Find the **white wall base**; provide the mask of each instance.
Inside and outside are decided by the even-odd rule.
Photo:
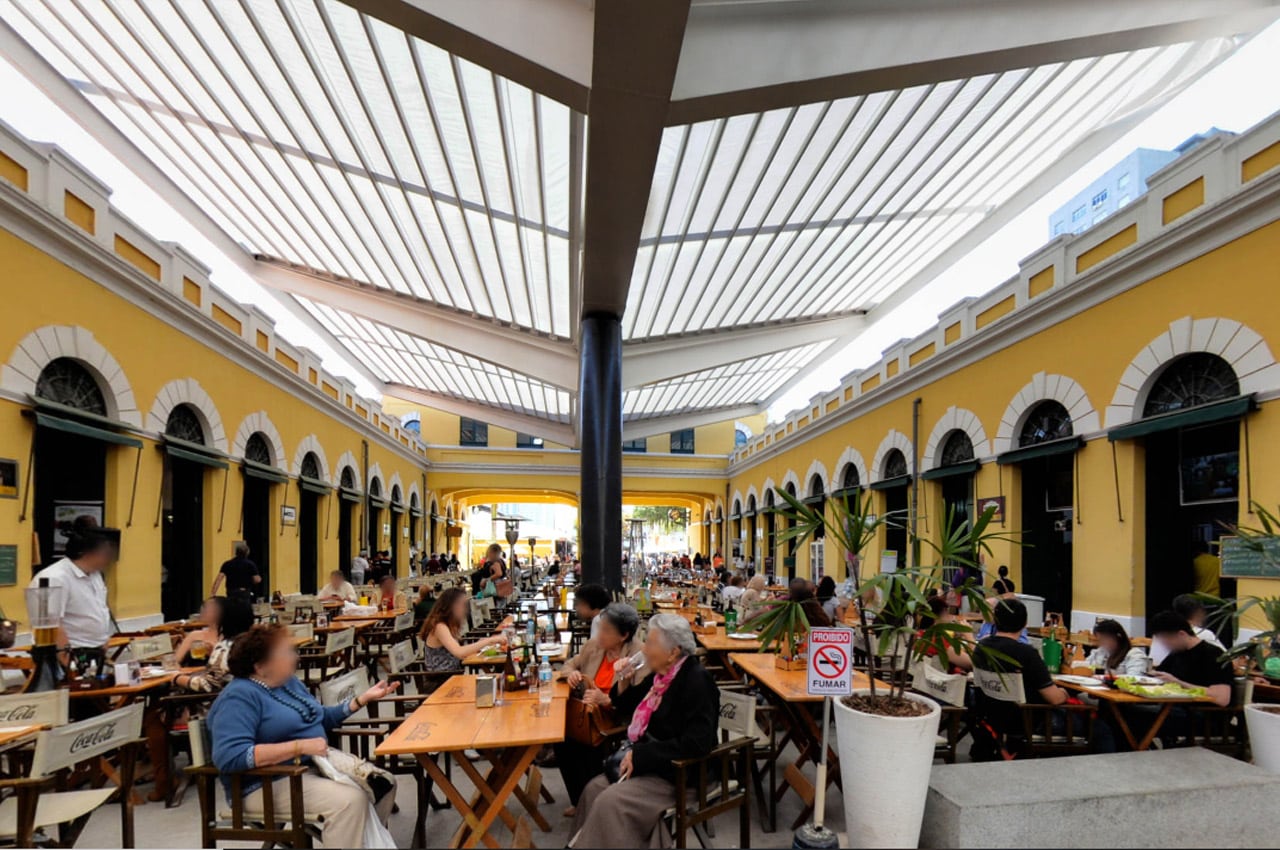
[[[1140,637],[1145,636],[1145,617],[1113,614],[1087,611],[1079,609],[1074,609],[1071,618],[1070,628],[1071,632],[1086,631],[1091,631],[1097,619],[1114,619],[1123,626],[1130,637]]]

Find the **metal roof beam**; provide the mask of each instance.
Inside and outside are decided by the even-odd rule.
[[[262,285],[277,291],[299,296],[506,367],[565,390],[576,391],[578,366],[576,353],[567,342],[553,340],[467,314],[463,314],[381,288],[340,279],[271,259],[259,258],[254,276]]]
[[[624,343],[623,349],[623,384],[625,389],[632,389],[716,366],[762,356],[808,344],[836,339],[852,339],[866,327],[866,320],[860,312],[833,316],[824,316],[763,326],[747,327]]]
[[[385,395],[445,412],[466,417],[521,433],[525,433],[571,447],[575,445],[574,429],[570,423],[551,422],[545,419],[484,404],[397,383],[383,383],[382,390]]]
[[[1042,0],[1036,3],[1001,0],[894,0],[890,2],[833,2],[829,0],[767,0],[763,2],[696,2],[691,10],[667,122],[674,125],[829,100],[1203,38],[1258,31],[1280,16],[1280,0],[1125,0]]]

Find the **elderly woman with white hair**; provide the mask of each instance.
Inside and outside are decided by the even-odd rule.
[[[717,745],[720,693],[712,677],[693,656],[697,645],[688,621],[675,614],[657,614],[650,619],[643,651],[645,664],[633,670],[627,662],[618,666],[610,696],[617,720],[629,723],[626,742],[619,754],[612,756],[604,774],[593,779],[582,792],[570,848],[668,847],[670,837],[661,826],[661,814],[676,803],[673,761],[704,756]],[[622,683],[636,683],[620,689]]]

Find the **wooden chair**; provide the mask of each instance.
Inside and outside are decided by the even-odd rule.
[[[676,769],[676,804],[664,813],[663,818],[670,829],[675,848],[687,848],[687,834],[692,829],[702,848],[710,848],[712,821],[720,815],[737,809],[739,814],[739,848],[750,848],[750,785],[745,779],[751,775],[753,738],[739,737],[721,743],[701,758],[682,759],[671,762]],[[693,800],[689,801],[691,787],[694,792]]]
[[[302,778],[310,768],[303,765],[274,765],[231,775],[228,808],[224,809],[220,804],[225,798],[218,770],[209,761],[212,751],[212,742],[202,720],[194,720],[189,724],[192,764],[187,770],[198,790],[201,814],[201,847],[216,848],[218,841],[253,842],[268,847],[310,848],[320,833],[319,819],[307,817],[304,806]],[[250,818],[244,811],[243,787],[246,777],[263,781],[263,814],[257,819]],[[284,806],[279,805],[277,780],[287,780]]]
[[[325,680],[349,671],[353,667],[352,657],[355,645],[355,629],[349,628],[327,634],[324,646],[316,649],[305,647],[299,652],[298,676],[313,694],[317,691],[319,684]]]
[[[1067,704],[1055,706],[1044,704],[1030,704],[1026,702],[1022,673],[1004,673],[975,669],[974,682],[984,697],[997,705],[1012,708],[1021,723],[1010,722],[1004,712],[996,711],[993,725],[1005,740],[1005,749],[1029,757],[1089,754],[1091,749],[1095,711],[1092,706]],[[1054,729],[1057,717],[1063,717],[1063,727],[1061,731]]]
[[[285,628],[291,637],[297,639],[314,639],[315,635],[315,628],[313,622],[285,624]]]
[[[0,696],[0,730],[38,725],[50,728],[64,726],[70,721],[69,710],[69,692],[66,688],[57,690],[32,693],[18,693]],[[29,747],[13,746],[0,750],[0,757],[3,761],[3,768],[0,773],[4,777],[18,777],[27,775],[30,769],[32,752]]]
[[[760,810],[761,826],[765,832],[776,832],[776,817],[777,761],[781,757],[783,748],[777,737],[778,727],[773,706],[757,704],[755,694],[738,685],[720,685],[720,719],[721,728],[753,739],[751,770],[753,783]],[[767,767],[769,783],[767,793],[763,782]]]
[[[912,690],[937,702],[943,707],[939,731],[935,744],[935,758],[940,758],[947,764],[955,764],[959,742],[967,732],[965,724],[968,713],[965,701],[968,680],[966,676],[946,673],[932,663],[924,662],[911,667]]]
[[[5,795],[0,805],[0,840],[11,841],[15,847],[33,847],[35,830],[58,826],[58,846],[73,846],[94,811],[116,795],[121,807],[121,841],[123,847],[134,847],[134,817],[131,791],[137,754],[141,741],[143,705],[136,704],[87,719],[38,733],[29,772],[26,778],[0,780],[0,792]],[[120,787],[101,787],[106,781],[106,776],[97,771],[90,788],[72,789],[69,781],[75,766],[102,758],[113,753],[119,753]]]
[[[1238,678],[1233,687],[1233,698],[1230,705],[1223,707],[1206,704],[1188,704],[1185,708],[1187,715],[1186,734],[1169,740],[1167,744],[1172,747],[1199,746],[1245,761],[1249,745],[1246,722],[1243,707],[1253,700],[1254,681]]]

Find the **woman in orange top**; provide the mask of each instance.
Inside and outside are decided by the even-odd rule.
[[[597,617],[598,629],[595,637],[585,643],[579,653],[564,665],[562,672],[575,695],[580,694],[583,701],[607,713],[611,705],[610,691],[614,684],[614,666],[642,649],[642,643],[636,639],[640,619],[635,609],[625,603],[610,603]],[[556,760],[560,768],[571,806],[563,812],[566,817],[574,817],[581,791],[589,781],[602,772],[607,750],[592,748],[578,741],[567,740],[555,746]],[[627,680],[618,682],[620,691],[626,687]]]

